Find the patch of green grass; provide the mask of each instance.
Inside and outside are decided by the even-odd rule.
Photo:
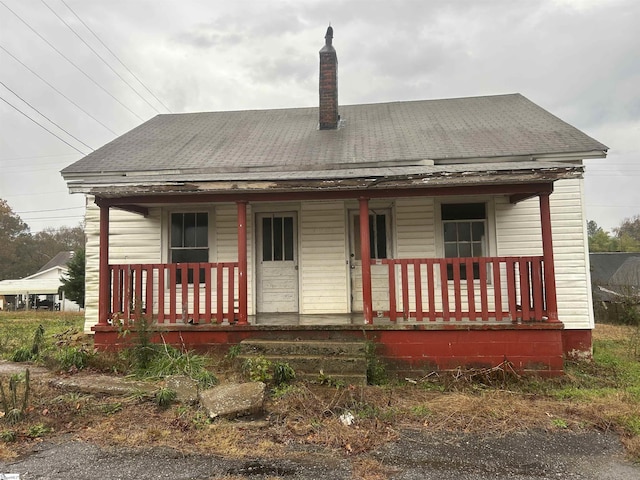
[[[161,408],[168,408],[177,398],[177,392],[169,388],[160,388],[156,393],[154,398],[154,402]]]
[[[213,373],[207,369],[209,359],[205,356],[196,354],[189,351],[182,351],[165,344],[162,348],[157,349],[153,356],[149,357],[146,368],[137,367],[136,376],[147,379],[161,379],[173,375],[185,375],[196,381],[201,388],[208,388],[218,383],[217,379]]]
[[[56,335],[72,330],[82,333],[84,318],[83,314],[79,313],[29,311],[25,312],[11,312],[1,311],[0,316],[0,357],[6,359],[12,359],[15,352],[21,349],[32,354],[31,360],[39,360],[38,355],[47,350],[55,347],[57,342]],[[33,351],[40,324],[45,329],[38,342],[37,351]]]
[[[29,427],[27,434],[30,438],[41,438],[47,434],[52,432],[52,429],[41,423],[39,423]]]

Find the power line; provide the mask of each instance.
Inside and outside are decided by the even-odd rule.
[[[81,207],[77,207],[59,208],[55,209],[35,210],[29,211],[15,212],[13,212],[17,214],[36,213],[40,213],[56,211],[62,211],[69,210],[82,209],[86,208],[83,206],[79,206]]]
[[[36,108],[1,81],[0,80],[0,84],[3,86],[19,99],[26,104],[51,123],[71,137],[92,151],[94,151],[94,149],[79,139],[45,115],[41,111]]]
[[[134,72],[129,69],[122,61],[98,36],[77,14],[64,0],[60,0],[86,28],[103,46],[114,57],[153,97],[170,113],[172,113],[171,109],[164,104],[146,85],[141,79],[136,76]]]
[[[146,99],[136,90],[134,89],[132,85],[115,70],[99,53],[80,36],[68,23],[43,0],[40,1],[77,37],[116,75],[139,97],[151,107],[156,113],[160,113],[159,110]]]
[[[2,97],[0,95],[0,99],[30,120],[64,143],[83,155],[88,155],[71,144],[66,141],[50,130],[26,114]],[[27,195],[32,195],[31,193]]]
[[[119,135],[106,125],[85,110],[59,90],[43,78],[37,73],[20,60],[0,44],[0,49],[1,49],[19,63],[30,72],[42,81],[52,89],[64,98],[75,106],[84,113],[106,129],[115,135]]]
[[[0,0],[0,3],[42,40],[74,67],[87,78],[112,98],[124,108],[140,120],[143,121],[145,120],[137,114],[131,109],[109,92],[95,80],[54,46],[17,14],[6,5],[4,1]]]
[[[76,218],[80,218],[85,216],[82,214],[77,214],[79,215],[61,216],[55,216],[35,217],[29,218],[28,216],[26,217],[21,217],[22,220],[26,222],[31,222],[37,220],[46,220],[59,219]]]
[[[55,157],[70,156],[74,156],[77,154],[57,154],[55,155],[42,155],[34,156],[16,157],[12,157],[0,158],[0,161],[7,161],[20,160],[33,159],[44,158]]]

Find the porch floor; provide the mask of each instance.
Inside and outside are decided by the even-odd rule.
[[[335,327],[339,329],[350,329],[354,327],[375,330],[379,329],[388,330],[397,329],[401,330],[408,329],[462,329],[507,328],[505,329],[528,327],[557,330],[562,324],[545,322],[514,322],[507,320],[498,321],[494,318],[485,321],[464,319],[458,320],[449,320],[437,319],[433,321],[426,319],[418,321],[414,318],[404,319],[400,318],[396,321],[392,321],[387,317],[374,317],[372,324],[366,324],[363,312],[342,314],[309,314],[287,313],[263,313],[248,316],[249,327],[293,327],[297,329],[302,329],[306,327],[331,329]],[[221,327],[225,326],[237,328],[237,324],[230,325],[226,322],[216,326]]]

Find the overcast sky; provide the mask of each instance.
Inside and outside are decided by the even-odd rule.
[[[530,0],[404,1],[382,0],[351,1],[313,0],[296,1],[130,0],[0,0],[0,119],[0,195],[36,233],[46,227],[75,226],[82,220],[84,196],[70,195],[58,171],[158,113],[281,108],[316,106],[318,95],[318,54],[329,22],[334,28],[334,43],[339,59],[339,103],[351,104],[519,93],[610,147],[608,158],[588,161],[586,179],[587,217],[608,230],[640,211],[640,0]],[[13,108],[17,108],[61,138],[56,138]],[[74,31],[105,59],[109,67],[79,39]],[[57,127],[27,105],[25,101],[55,123]]]

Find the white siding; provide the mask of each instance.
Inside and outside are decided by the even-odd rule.
[[[586,219],[584,211],[584,183],[582,179],[557,181],[555,185],[554,192],[551,196],[551,212],[559,319],[563,321],[567,328],[594,328],[591,299],[589,274],[588,249],[586,238]]]
[[[593,317],[590,299],[590,291],[588,265],[588,251],[585,238],[586,221],[583,206],[583,181],[578,179],[556,181],[550,200],[558,307],[558,316],[567,328],[591,328],[593,324]],[[497,255],[501,256],[524,255],[542,255],[542,247],[539,202],[537,197],[512,206],[506,197],[496,197]]]
[[[433,198],[422,197],[418,198],[403,198],[396,201],[395,215],[396,235],[396,252],[398,258],[422,258],[435,257],[434,208],[434,203]]]
[[[299,224],[300,250],[299,264],[301,284],[300,293],[300,313],[306,314],[323,313],[348,313],[348,280],[345,220],[345,210],[343,201],[302,202]]]
[[[110,212],[109,263],[157,263],[161,261],[161,210],[157,208],[150,208],[148,217],[111,208]],[[88,197],[85,219],[85,229],[87,241],[86,248],[86,263],[85,286],[86,290],[85,319],[85,333],[91,333],[91,327],[98,323],[98,275],[99,253],[99,209],[95,204],[92,197]]]

